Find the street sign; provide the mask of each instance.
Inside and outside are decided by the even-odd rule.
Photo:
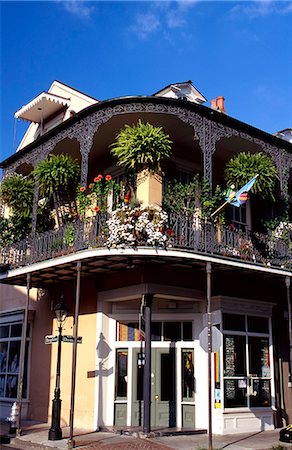
[[[62,341],[66,343],[74,343],[74,337],[69,335],[63,335],[62,337]],[[82,337],[78,336],[80,337],[77,337],[77,343],[82,343]]]
[[[212,352],[216,352],[220,349],[222,333],[219,331],[217,327],[213,326],[212,327]],[[201,347],[207,352],[208,352],[208,327],[205,327],[201,333],[199,335],[199,339]]]
[[[58,336],[50,335],[46,335],[45,338],[45,344],[50,344],[58,341]]]

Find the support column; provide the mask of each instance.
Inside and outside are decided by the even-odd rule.
[[[77,271],[76,290],[75,313],[74,317],[73,330],[73,339],[74,337],[73,346],[72,362],[71,391],[70,416],[69,426],[70,428],[68,444],[68,448],[74,448],[75,442],[73,438],[74,422],[74,413],[75,397],[76,375],[77,346],[78,328],[79,311],[80,299],[80,290],[81,268],[81,263],[79,260],[77,263]]]
[[[35,186],[34,191],[33,208],[32,215],[32,226],[31,233],[32,237],[34,237],[36,233],[37,219],[37,215],[39,196],[39,186],[36,182]]]
[[[292,388],[292,312],[291,308],[290,287],[290,277],[286,276],[285,281],[287,293],[287,298],[288,316],[288,320],[289,340],[289,373],[288,386]]]
[[[143,429],[144,433],[149,434],[151,429],[151,326],[152,306],[153,294],[144,294],[143,299],[144,310],[145,328],[145,354],[144,377],[143,394],[144,406]]]
[[[21,411],[22,407],[23,387],[24,369],[24,365],[26,345],[26,341],[28,321],[28,314],[30,294],[31,284],[31,274],[27,274],[27,289],[26,302],[25,306],[23,323],[22,327],[21,348],[20,347],[19,370],[18,384],[17,397],[17,410],[18,414],[16,416],[16,435],[20,437],[21,431]]]
[[[208,328],[208,434],[209,450],[212,450],[212,367],[211,363],[212,351],[212,323],[211,300],[211,274],[212,270],[211,263],[207,261],[206,265],[207,281],[207,306]]]

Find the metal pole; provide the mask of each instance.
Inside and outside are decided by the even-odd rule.
[[[26,345],[26,341],[28,320],[28,314],[30,294],[31,282],[31,274],[27,274],[27,291],[25,308],[24,313],[24,317],[22,329],[21,346],[20,350],[19,367],[18,391],[17,394],[17,407],[18,413],[16,416],[16,435],[20,437],[21,431],[21,411],[22,407],[23,387],[24,369],[24,365]]]
[[[74,422],[74,411],[75,397],[76,375],[77,348],[78,326],[79,311],[80,297],[80,290],[81,268],[81,263],[79,260],[77,263],[77,273],[76,292],[75,313],[74,317],[73,332],[73,336],[74,340],[73,343],[72,366],[72,373],[71,380],[72,378],[71,389],[71,393],[70,416],[70,430],[68,444],[68,448],[74,448],[75,442],[73,438]]]
[[[209,450],[212,450],[212,366],[211,362],[212,350],[212,323],[211,300],[211,274],[212,270],[211,263],[207,261],[206,265],[207,281],[207,305],[208,327],[208,432]]]
[[[151,322],[152,304],[153,294],[144,294],[143,302],[145,306],[144,305],[145,327],[145,354],[144,377],[143,393],[144,405],[143,428],[144,433],[149,434],[151,429]]]
[[[290,288],[290,277],[286,276],[285,281],[287,292],[287,296],[288,316],[288,320],[289,340],[289,378],[288,382],[291,383],[290,385],[292,388],[292,313],[291,309]]]
[[[52,401],[52,422],[48,437],[49,440],[62,440],[62,431],[60,425],[61,413],[61,409],[60,388],[60,381],[61,359],[61,354],[62,332],[62,323],[60,323],[58,329],[58,347],[57,358],[56,381],[54,394],[54,398]]]

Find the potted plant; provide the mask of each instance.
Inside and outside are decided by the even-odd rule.
[[[149,123],[143,123],[140,119],[137,124],[132,126],[126,125],[118,134],[115,141],[111,146],[111,152],[118,160],[117,164],[124,167],[127,172],[135,172],[137,175],[137,199],[145,204],[155,204],[160,206],[162,201],[162,177],[164,164],[171,156],[172,146],[172,142],[169,135],[165,134],[161,127],[155,127]]]

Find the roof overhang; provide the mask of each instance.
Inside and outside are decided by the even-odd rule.
[[[15,113],[15,118],[24,120],[36,123],[41,123],[42,120],[45,120],[63,109],[69,107],[70,103],[70,99],[62,97],[52,94],[46,92],[42,92],[42,93],[25,105]]]
[[[239,261],[221,257],[195,253],[186,251],[182,251],[175,249],[163,249],[143,248],[135,249],[106,249],[102,248],[90,249],[51,259],[11,270],[7,266],[7,271],[0,273],[0,283],[15,285],[25,286],[27,282],[27,274],[31,275],[32,286],[45,288],[53,284],[60,282],[72,281],[76,279],[76,265],[77,261],[82,262],[82,277],[93,276],[99,273],[113,273],[128,268],[138,267],[142,265],[148,264],[153,267],[158,267],[164,264],[178,268],[200,268],[205,272],[205,266],[207,262],[213,263],[219,270],[228,271],[238,270],[245,274],[250,273],[255,273],[269,278],[273,275],[283,277],[292,277],[292,272],[281,268],[268,267],[244,261]]]

